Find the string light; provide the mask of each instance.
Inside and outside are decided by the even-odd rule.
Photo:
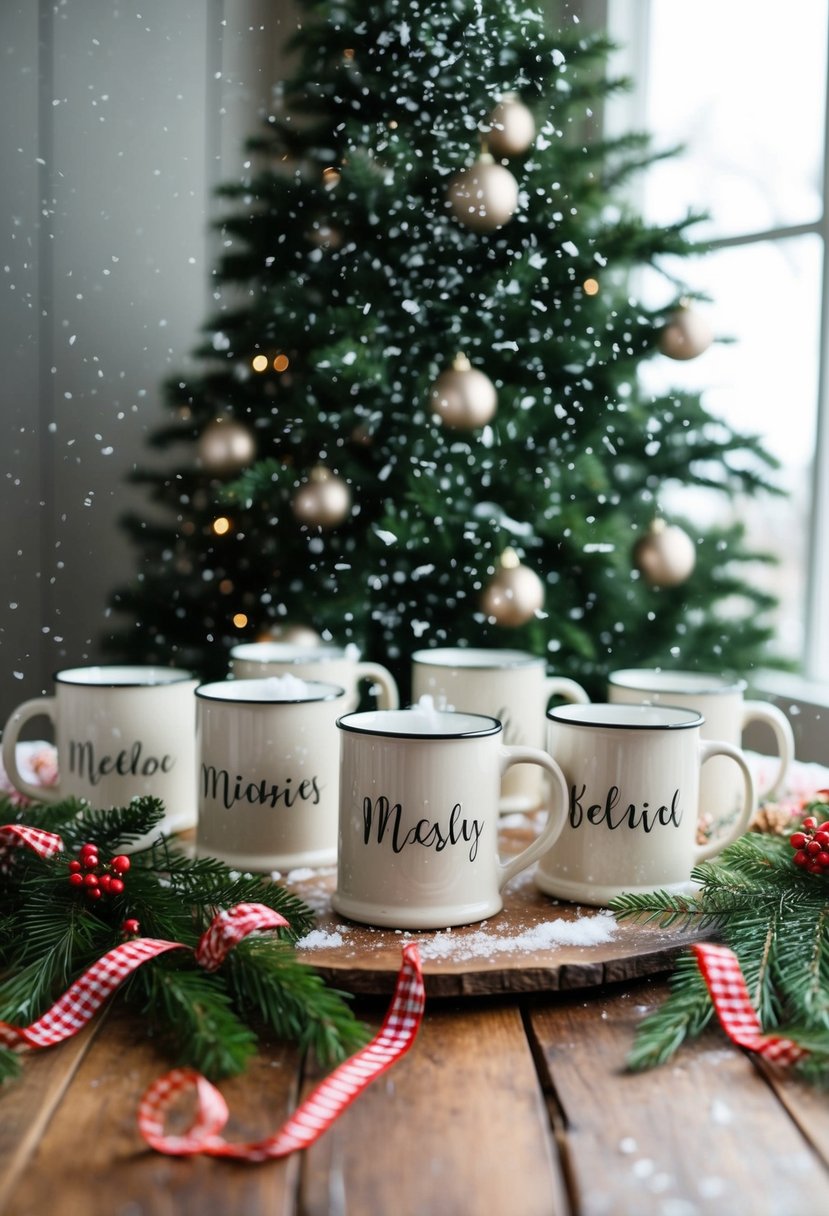
[[[324,185],[328,188],[330,188],[338,184],[341,179],[341,175],[335,167],[329,166],[324,169],[322,175]]]
[[[237,629],[242,629],[246,627],[248,623],[248,617],[244,612],[239,612],[233,615],[232,622]]]
[[[274,370],[281,373],[287,369],[289,365],[289,360],[287,356],[283,354],[278,354],[273,360],[273,366]]]
[[[234,587],[232,580],[225,578],[219,582],[219,589],[220,593],[225,595],[229,594],[233,591]]]
[[[587,278],[583,284],[583,290],[586,295],[591,296],[597,295],[600,289],[598,281],[594,278]]]
[[[252,360],[252,368],[254,372],[261,373],[268,369],[269,363],[268,357],[263,354],[256,354]]]
[[[231,522],[229,518],[223,516],[219,516],[213,521],[212,528],[213,532],[217,535],[224,535],[230,531],[231,527]]]

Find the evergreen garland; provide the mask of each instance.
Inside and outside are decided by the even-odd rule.
[[[141,935],[195,946],[217,912],[248,901],[266,905],[285,917],[289,927],[241,941],[216,973],[204,971],[187,951],[172,951],[141,965],[112,998],[125,1000],[145,1021],[149,1032],[157,1035],[178,1064],[191,1066],[213,1079],[243,1071],[257,1048],[256,1025],[313,1050],[324,1065],[346,1058],[368,1038],[340,993],[326,987],[320,976],[297,958],[292,944],[312,927],[313,913],[303,902],[261,875],[241,874],[212,858],[191,859],[169,838],[154,834],[165,813],[159,800],[144,796],[121,808],[99,812],[74,799],[52,806],[32,805],[21,811],[7,798],[0,799],[1,824],[22,823],[61,835],[65,851],[47,860],[20,846],[0,856],[0,1020],[24,1027],[40,1016],[91,965],[124,940],[124,919],[138,920]],[[69,882],[69,865],[85,842],[95,842],[102,863],[146,838],[152,842],[132,852],[123,892],[93,902]],[[19,1073],[19,1055],[0,1046],[0,1082]]]
[[[700,888],[694,895],[676,895],[664,891],[642,894],[623,894],[610,905],[619,920],[641,920],[663,926],[696,924],[702,930],[715,927],[718,938],[736,954],[764,1032],[782,1034],[810,1052],[795,1066],[812,1080],[829,1082],[829,876],[800,868],[795,862],[791,838],[800,824],[794,819],[786,836],[750,832],[726,848],[716,860],[700,864],[691,875]],[[689,952],[679,957],[667,1000],[641,1023],[627,1062],[631,1070],[643,1070],[666,1062],[687,1038],[698,1036],[710,1021],[715,1008],[695,958]],[[827,802],[819,799],[805,803],[800,818],[816,815],[827,818]]]

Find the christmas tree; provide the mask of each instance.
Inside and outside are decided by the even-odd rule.
[[[682,284],[666,276],[665,306],[654,311],[631,299],[632,272],[699,252],[689,213],[667,228],[650,227],[627,203],[629,181],[655,158],[644,133],[609,139],[591,136],[592,117],[623,82],[608,76],[609,42],[574,25],[561,31],[513,0],[305,0],[306,17],[295,39],[296,70],[251,146],[249,177],[226,185],[215,311],[194,354],[195,373],[168,383],[169,422],[153,435],[154,446],[186,453],[176,468],[139,470],[155,507],[151,517],[125,520],[140,554],[136,582],[113,597],[129,624],[109,640],[123,658],[177,662],[211,678],[224,674],[231,644],[308,629],[390,666],[407,694],[410,653],[419,646],[464,644],[527,648],[600,696],[608,669],[640,664],[748,671],[771,637],[762,616],[773,604],[744,575],[747,553],[739,525],[701,529],[691,518],[663,518],[665,490],[675,485],[708,487],[727,498],[764,490],[773,462],[754,436],[734,433],[688,393],[648,398],[636,384],[641,360],[695,357],[709,341]]]

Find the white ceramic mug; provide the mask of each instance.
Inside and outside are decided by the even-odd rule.
[[[325,683],[276,677],[261,679],[224,681],[202,685],[196,690],[197,716],[198,803],[197,854],[214,856],[239,870],[270,871],[294,867],[331,865],[336,859],[338,820],[338,734],[335,724],[346,698],[343,688]]]
[[[744,699],[746,684],[744,680],[727,676],[687,671],[664,671],[653,669],[627,669],[613,672],[609,677],[608,700],[614,703],[628,703],[676,705],[698,711],[706,719],[701,731],[703,738],[723,740],[739,747],[745,728],[752,722],[765,722],[773,732],[780,758],[775,779],[770,789],[759,791],[766,798],[781,793],[794,757],[795,747],[792,729],[787,718],[777,706],[761,701]],[[741,781],[733,766],[726,759],[715,759],[704,768],[700,784],[700,811],[716,824],[731,819],[741,805]]]
[[[576,704],[590,700],[583,688],[570,678],[546,675],[545,659],[518,650],[453,647],[417,650],[412,657],[412,698],[416,703],[424,696],[431,696],[436,707],[483,713],[497,718],[504,727],[504,744],[543,748],[545,743],[545,712],[551,698],[556,695]],[[526,811],[539,807],[545,799],[544,773],[534,765],[518,765],[506,774],[502,787],[500,805],[503,812]]]
[[[189,672],[172,668],[149,666],[89,666],[56,672],[54,695],[35,698],[22,704],[12,713],[3,730],[2,749],[4,768],[16,789],[39,802],[54,802],[74,796],[97,808],[125,807],[135,796],[149,795],[162,799],[166,813],[159,829],[168,832],[192,827],[196,819],[195,761],[195,712],[194,691],[198,682]],[[58,783],[47,787],[33,786],[19,772],[14,749],[24,723],[42,714],[53,721],[58,758]]]
[[[503,885],[552,847],[563,825],[566,790],[560,768],[542,750],[503,746],[501,722],[484,715],[415,709],[356,713],[341,717],[340,823],[336,889],[332,902],[339,914],[375,926],[409,929],[443,928],[480,921],[501,911]],[[503,772],[518,762],[539,765],[552,779],[554,805],[539,836],[520,854],[502,865],[498,854],[499,790]]]
[[[565,900],[602,906],[624,892],[646,892],[660,889],[679,892],[692,890],[690,875],[695,864],[714,855],[745,831],[755,807],[752,774],[741,752],[729,743],[701,738],[702,715],[681,707],[599,704],[560,706],[548,711],[548,750],[559,762],[568,784],[568,815],[556,848],[541,858],[534,881],[543,892]],[[738,816],[726,832],[701,847],[697,842],[700,770],[712,756],[726,756],[740,771],[744,791]]]
[[[357,646],[339,647],[327,644],[312,646],[275,642],[242,643],[231,650],[231,673],[234,678],[257,678],[290,674],[304,680],[331,683],[346,689],[346,701],[339,711],[344,712],[357,707],[359,696],[358,683],[364,679],[377,686],[377,704],[380,709],[396,709],[399,704],[398,690],[392,674],[380,664],[361,661]]]

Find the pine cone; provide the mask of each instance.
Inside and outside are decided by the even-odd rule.
[[[770,803],[760,807],[749,825],[749,830],[761,833],[778,836],[787,836],[796,823],[791,808]]]

